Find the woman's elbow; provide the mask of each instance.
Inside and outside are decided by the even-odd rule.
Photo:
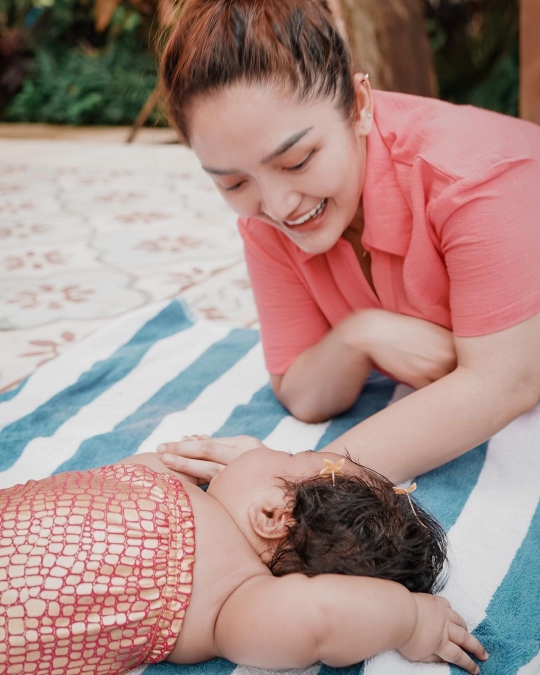
[[[309,424],[314,424],[326,422],[331,418],[332,414],[327,414],[312,402],[299,400],[287,400],[286,398],[276,394],[278,400],[296,420]]]
[[[270,382],[272,390],[276,398],[287,410],[293,417],[304,423],[313,424],[325,422],[332,416],[329,414],[324,414],[324,411],[313,402],[304,397],[296,395],[289,391],[283,385],[283,376],[275,375],[270,375]]]

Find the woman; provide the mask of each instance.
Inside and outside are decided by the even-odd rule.
[[[170,117],[230,205],[240,216],[239,224],[260,319],[262,340],[273,389],[278,399],[299,419],[317,423],[342,412],[354,403],[373,365],[418,390],[355,427],[325,448],[341,454],[346,446],[355,458],[397,481],[425,472],[467,452],[536,404],[540,395],[540,134],[537,126],[481,110],[400,94],[372,91],[367,74],[353,74],[350,57],[326,10],[313,0],[187,0],[163,55],[162,75]],[[232,453],[216,440],[169,447],[183,455],[205,456],[214,463],[206,468],[209,478]],[[170,457],[169,467],[186,470],[185,461]]]

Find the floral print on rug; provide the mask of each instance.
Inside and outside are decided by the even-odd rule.
[[[236,326],[250,326],[256,323],[256,313],[243,258],[242,243],[236,228],[236,219],[188,149],[178,146],[128,146],[50,141],[2,140],[0,148],[0,392],[10,389],[41,365],[118,316],[145,305],[183,295],[197,317],[229,321]]]

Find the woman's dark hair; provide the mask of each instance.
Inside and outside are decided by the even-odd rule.
[[[189,136],[188,109],[195,97],[212,93],[234,84],[270,84],[288,88],[302,101],[326,97],[333,98],[346,119],[353,118],[356,108],[351,58],[347,48],[334,23],[325,3],[314,0],[186,0],[181,6],[179,19],[170,36],[163,52],[160,70],[161,80],[170,119],[187,141]]]
[[[335,486],[329,478],[314,477],[295,483],[284,481],[284,489],[291,502],[293,524],[289,526],[288,536],[279,543],[268,565],[275,577],[297,572],[312,576],[326,573],[356,575],[381,578],[399,582],[412,592],[436,592],[445,584],[440,576],[446,561],[447,541],[444,529],[415,500],[413,509],[406,494],[395,494],[392,483],[378,473],[362,467],[362,476],[335,476]]]

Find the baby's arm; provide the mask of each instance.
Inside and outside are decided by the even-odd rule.
[[[478,673],[478,667],[466,653],[465,648],[484,660],[487,656],[481,644],[467,632],[464,622],[444,599],[424,594],[412,594],[398,583],[377,579],[336,575],[323,575],[311,578],[295,574],[279,578],[260,576],[243,583],[224,603],[215,625],[215,645],[219,654],[236,663],[265,668],[301,668],[320,661],[334,667],[348,666],[385,650],[397,649],[410,660],[432,661],[441,659],[457,664],[472,673]]]

